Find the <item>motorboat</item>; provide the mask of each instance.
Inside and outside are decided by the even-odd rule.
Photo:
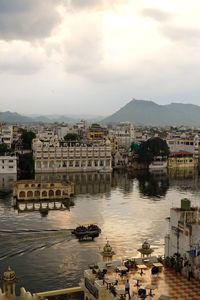
[[[92,240],[96,237],[98,237],[101,232],[101,230],[96,223],[88,223],[86,224],[82,224],[77,227],[73,230],[72,229],[72,234],[73,234],[80,240],[87,240],[92,239]]]

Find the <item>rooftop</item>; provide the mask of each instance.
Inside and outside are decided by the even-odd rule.
[[[160,271],[157,275],[152,275],[151,272],[154,263],[156,266],[156,261],[154,258],[150,263],[151,257],[143,259],[138,259],[137,268],[136,266],[129,270],[126,274],[122,276],[123,272],[123,267],[118,266],[120,271],[116,273],[116,269],[109,267],[112,265],[112,261],[108,264],[107,273],[106,272],[104,284],[102,280],[101,288],[102,290],[103,285],[107,291],[108,295],[107,299],[128,299],[128,297],[124,298],[122,296],[125,291],[125,283],[127,279],[129,279],[130,287],[130,295],[138,295],[138,290],[141,288],[145,288],[148,296],[147,299],[152,299],[156,300],[161,299],[160,296],[163,295],[170,297],[162,299],[181,300],[200,300],[200,281],[193,279],[189,280],[181,275],[176,275],[174,269],[169,268],[160,266]],[[85,276],[91,280],[98,289],[100,280],[94,277],[97,276],[92,272],[85,271]],[[116,297],[114,297],[112,293],[110,288],[116,280],[118,281],[117,285],[113,285],[116,291]],[[150,295],[150,288],[152,288],[153,297],[153,299]],[[100,269],[104,264],[98,264]],[[116,268],[117,264],[118,263],[114,263]],[[140,273],[145,272],[142,274]]]

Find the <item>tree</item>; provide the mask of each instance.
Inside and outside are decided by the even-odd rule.
[[[5,155],[6,153],[10,153],[11,151],[11,150],[7,144],[3,143],[1,144],[0,145],[0,155]]]
[[[79,141],[80,139],[79,135],[76,133],[69,133],[65,135],[64,138],[65,141]]]
[[[22,145],[23,149],[30,150],[31,150],[32,146],[32,141],[36,136],[34,132],[25,130],[26,129],[21,129],[21,137]]]
[[[168,157],[170,152],[167,144],[166,141],[158,137],[153,137],[155,138],[151,138],[141,144],[138,153],[138,159],[140,162],[147,163],[151,163],[156,156]]]

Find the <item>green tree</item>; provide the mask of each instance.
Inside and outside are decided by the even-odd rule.
[[[64,138],[65,141],[79,141],[80,139],[79,135],[76,133],[69,133],[65,135]]]
[[[6,153],[10,153],[11,151],[11,150],[7,144],[3,143],[1,144],[0,145],[0,155],[5,155]]]
[[[168,157],[170,152],[167,144],[166,141],[158,137],[153,137],[155,138],[151,138],[141,144],[138,153],[138,159],[140,162],[147,163],[151,163],[156,156]]]
[[[19,168],[21,172],[21,173],[28,174],[30,175],[34,173],[34,162],[33,158],[32,153],[27,153],[25,154],[19,154]]]
[[[31,150],[32,146],[32,141],[36,136],[34,132],[25,130],[26,129],[21,129],[21,137],[22,145],[23,149],[30,150]]]

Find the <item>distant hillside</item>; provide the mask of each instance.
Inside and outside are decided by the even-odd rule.
[[[132,122],[136,124],[149,125],[155,126],[170,125],[179,126],[183,125],[188,126],[200,126],[200,106],[189,104],[176,103],[172,103],[168,105],[159,105],[151,101],[141,100],[132,100],[123,107],[113,114],[102,121],[105,123],[112,123],[128,121]]]
[[[0,112],[0,122],[11,123],[27,123],[29,122],[30,123],[35,121],[31,118],[26,116],[23,116],[15,112],[14,113],[9,111],[5,112]]]
[[[90,122],[99,122],[99,121],[104,118],[100,116],[88,116],[88,118],[85,116],[74,115],[73,117],[64,115],[51,115],[47,116],[33,115],[27,116],[21,115],[15,112],[14,113],[9,111],[5,112],[0,112],[0,122],[11,123],[55,123],[53,122],[62,123],[75,123],[81,120],[82,119],[88,120]]]

